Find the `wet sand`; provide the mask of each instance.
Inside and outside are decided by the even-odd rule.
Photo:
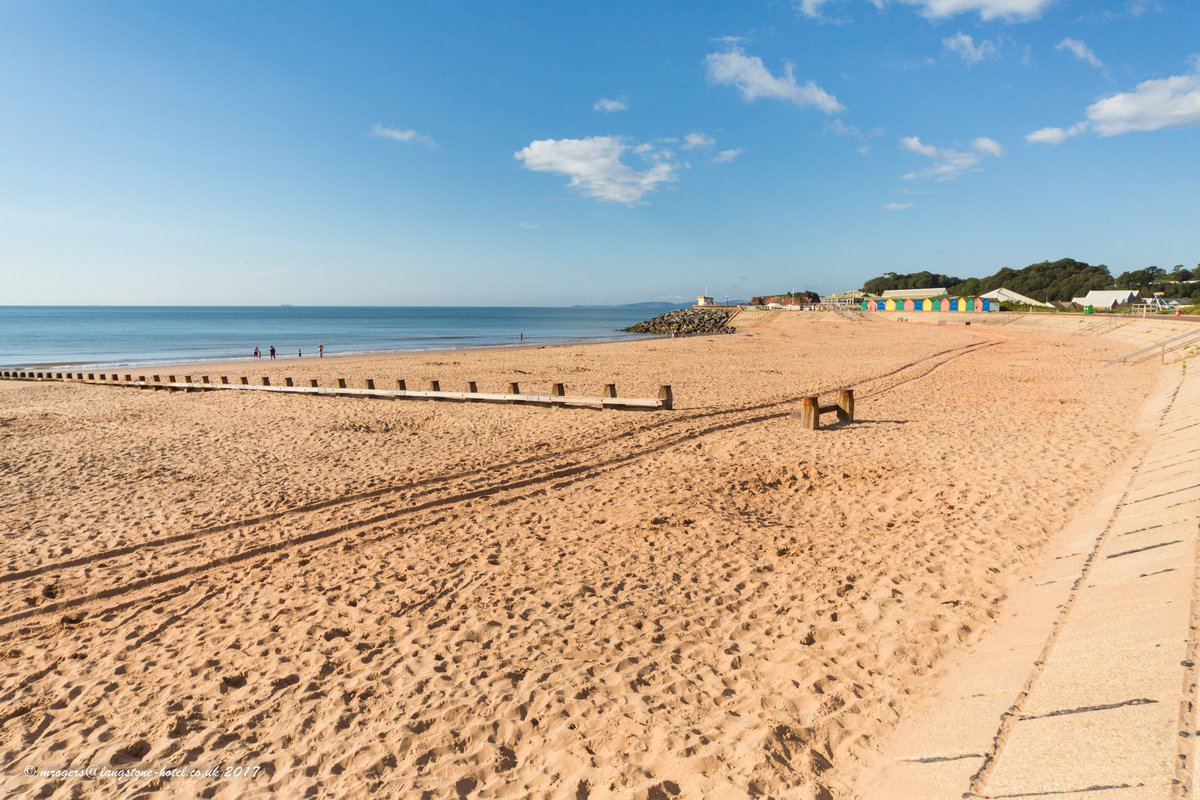
[[[0,789],[59,797],[205,796],[586,797],[851,797],[847,767],[933,687],[940,669],[991,626],[1010,591],[1129,453],[1106,435],[1160,380],[1158,364],[1105,369],[1129,344],[1050,327],[944,326],[765,313],[740,315],[737,335],[595,345],[276,361],[212,368],[211,373],[394,384],[395,378],[500,391],[512,380],[539,390],[564,381],[570,393],[593,394],[614,381],[623,395],[653,397],[661,383],[674,386],[675,411],[647,413],[219,392],[183,394],[91,386],[0,382],[0,523],[8,534],[0,543],[0,698]],[[806,432],[791,415],[798,396],[855,386],[858,421]],[[254,777],[41,777],[41,768],[208,769],[219,765],[259,767]]]

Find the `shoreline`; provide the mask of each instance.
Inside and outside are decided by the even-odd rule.
[[[373,359],[464,352],[495,351],[600,345],[668,338],[664,335],[620,332],[625,334],[620,338],[567,339],[550,341],[535,341],[527,340],[523,343],[505,343],[405,349],[361,350],[316,356],[314,347],[313,355],[295,356],[278,354],[274,361],[264,354],[262,358],[236,356],[227,358],[184,360],[110,361],[98,362],[76,361],[43,362],[24,364],[0,364],[0,368],[25,371],[34,370],[98,370],[122,368],[134,369],[218,367],[228,365],[268,363],[305,363],[335,359]]]

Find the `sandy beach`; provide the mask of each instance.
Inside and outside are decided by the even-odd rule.
[[[625,396],[654,397],[661,383],[674,387],[674,411],[638,412],[216,392],[181,394],[98,386],[0,382],[0,699],[0,793],[46,797],[136,797],[853,798],[856,760],[930,692],[950,662],[990,630],[1010,595],[1046,556],[1047,546],[1141,447],[1127,426],[1165,374],[1156,361],[1108,369],[1102,363],[1138,347],[1134,328],[1126,338],[1078,335],[1078,319],[1040,325],[933,325],[817,314],[742,313],[732,336],[174,368],[174,372],[305,380],[425,384],[503,391],[511,380],[541,392],[562,381],[571,393],[596,394],[610,382]],[[794,416],[799,396],[855,388],[857,421],[805,432]],[[41,769],[149,770],[153,775],[42,777]]]

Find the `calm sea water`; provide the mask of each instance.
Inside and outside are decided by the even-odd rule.
[[[569,343],[637,338],[619,329],[658,313],[634,309],[366,307],[26,307],[0,306],[0,367],[113,366],[146,363],[183,363],[246,359],[257,345],[265,356],[273,344],[281,356],[295,357],[300,349],[306,357],[315,356],[318,343],[324,343],[326,355],[515,345],[523,333],[523,344]]]

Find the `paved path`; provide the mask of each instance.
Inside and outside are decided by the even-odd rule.
[[[1160,394],[1146,406],[1150,417],[1135,435],[1147,437],[1148,449],[1105,490],[1105,496],[1055,541],[1034,583],[1013,598],[996,631],[950,670],[933,699],[906,717],[864,770],[855,791],[866,800],[901,798],[1084,798],[1088,800],[1200,799],[1196,759],[1200,594],[1200,364],[1190,370],[1175,367]]]

